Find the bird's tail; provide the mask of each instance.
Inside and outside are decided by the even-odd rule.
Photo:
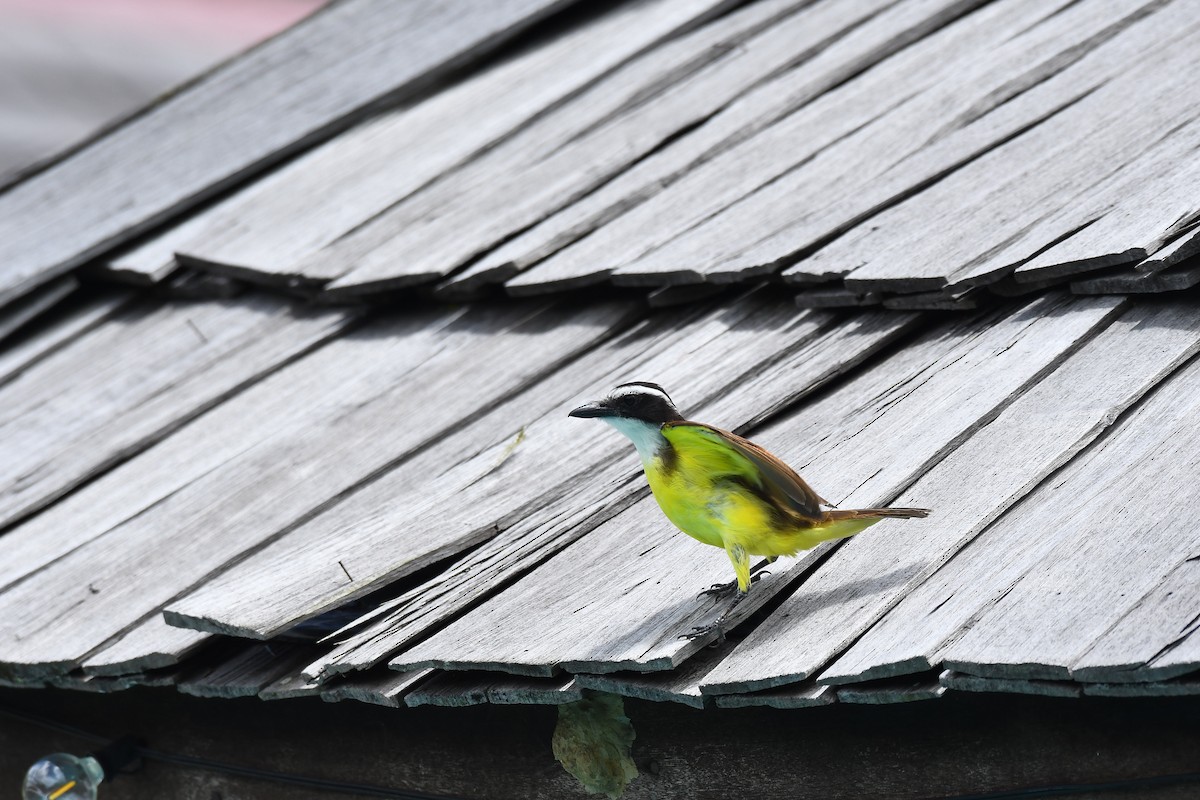
[[[822,523],[803,529],[798,539],[797,549],[808,549],[823,542],[850,537],[860,532],[886,518],[922,518],[929,515],[929,509],[906,508],[832,509],[824,512]]]
[[[826,512],[826,516],[831,520],[848,520],[894,518],[925,518],[931,513],[929,509],[915,508],[869,508],[848,510],[833,509]]]

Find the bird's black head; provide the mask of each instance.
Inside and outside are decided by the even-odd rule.
[[[638,420],[659,425],[664,423],[683,419],[665,390],[658,384],[636,381],[616,386],[605,399],[587,404],[571,411],[569,416],[583,418],[597,418],[614,417]]]

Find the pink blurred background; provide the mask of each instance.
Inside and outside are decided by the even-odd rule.
[[[0,183],[83,138],[110,121],[130,113],[176,85],[298,21],[323,4],[324,0],[0,0]]]

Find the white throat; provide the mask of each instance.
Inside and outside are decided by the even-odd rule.
[[[648,464],[661,448],[669,444],[662,434],[659,425],[641,420],[619,417],[604,417],[604,421],[609,424],[632,441],[643,463]]]

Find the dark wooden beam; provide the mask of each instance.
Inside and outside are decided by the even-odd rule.
[[[637,734],[632,753],[640,773],[623,796],[629,800],[653,797],[728,798],[916,799],[1068,783],[1089,783],[1194,771],[1200,746],[1200,698],[1141,699],[1016,697],[1009,695],[948,696],[937,702],[887,706],[836,705],[806,709],[692,709],[677,705],[625,700],[625,709]],[[585,798],[585,792],[551,757],[550,740],[557,713],[553,707],[484,705],[467,708],[388,708],[349,702],[325,704],[313,698],[267,703],[255,699],[205,700],[156,689],[135,689],[109,696],[59,690],[0,690],[0,706],[24,709],[106,735],[139,734],[156,749],[254,767],[458,797],[517,798]],[[141,771],[104,786],[104,800],[157,797],[197,800],[279,798],[314,800],[337,795],[148,762]],[[53,751],[88,752],[90,743],[0,716],[0,785],[15,787],[30,762]],[[1174,799],[1195,797],[1196,785],[1107,793],[1104,797]]]

